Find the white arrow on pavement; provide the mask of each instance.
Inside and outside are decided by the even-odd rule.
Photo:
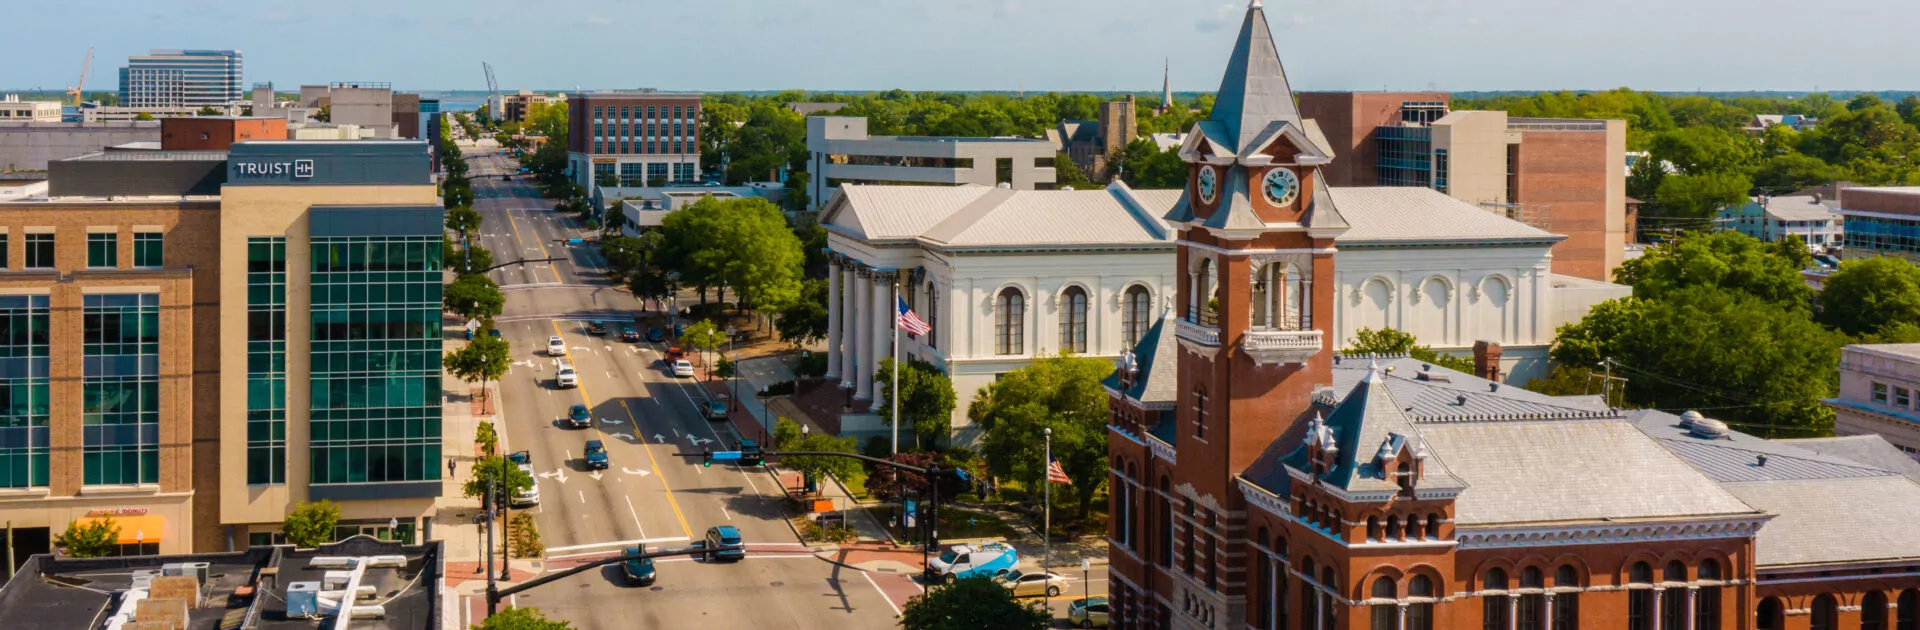
[[[591,478],[597,481],[602,478],[602,473],[597,470],[590,473]]]
[[[616,419],[606,418],[601,418],[600,422],[604,424],[613,424],[615,425],[622,424],[625,422]]]
[[[566,481],[566,477],[564,473],[564,468],[559,468],[552,472],[542,473],[539,476],[546,478],[554,479],[559,482],[563,483]]]
[[[625,468],[623,467],[622,471],[627,474],[644,476],[651,474],[650,471],[643,469],[638,470]]]
[[[620,438],[631,441],[637,439],[632,435],[624,433],[613,433],[609,436]]]
[[[529,367],[535,367],[535,362],[531,360],[524,360],[526,361],[516,362],[512,365],[521,365]]]
[[[677,440],[682,434],[678,431],[677,427],[672,428]]]
[[[661,434],[656,433],[654,437],[657,443],[663,443],[665,437]]]

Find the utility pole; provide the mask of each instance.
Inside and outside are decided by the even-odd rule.
[[[495,511],[494,503],[497,501],[496,480],[490,478],[488,484],[488,495],[484,502],[486,508],[485,512],[487,541],[485,550],[486,558],[488,606],[488,616],[497,615],[498,603],[498,588],[493,571],[493,522]]]

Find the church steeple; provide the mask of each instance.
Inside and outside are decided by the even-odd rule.
[[[1170,60],[1163,60],[1163,99],[1160,106],[1159,114],[1163,115],[1167,112],[1171,111],[1173,107],[1173,99],[1171,95],[1170,82]]]
[[[1301,126],[1301,118],[1279,57],[1260,0],[1251,0],[1218,92],[1210,119],[1224,124],[1229,137],[1220,139],[1235,143],[1229,150],[1241,152],[1273,122],[1284,122],[1297,127]]]

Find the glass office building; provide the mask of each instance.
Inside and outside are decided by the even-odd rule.
[[[152,50],[149,54],[130,57],[128,65],[119,69],[120,107],[181,107],[218,106],[244,100],[242,52],[235,50]]]

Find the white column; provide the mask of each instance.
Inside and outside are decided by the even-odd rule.
[[[1510,594],[1508,603],[1509,611],[1508,609],[1507,630],[1514,630],[1517,626],[1517,604],[1519,597],[1518,595]]]
[[[1651,610],[1651,627],[1661,630],[1678,630],[1674,629],[1664,628],[1662,624],[1662,601],[1665,589],[1655,587],[1653,591]]]
[[[1687,630],[1695,630],[1695,626],[1698,588],[1691,586],[1687,588],[1686,609],[1687,607],[1684,624]]]
[[[872,358],[867,367],[863,385],[867,391],[872,392],[873,380],[873,373],[881,367],[881,360],[890,355],[892,339],[889,335],[892,325],[895,306],[890,293],[894,272],[874,272],[871,279],[871,314],[863,333],[871,336],[871,352],[867,355]],[[867,399],[876,400],[880,397],[874,391]]]
[[[841,320],[845,315],[845,305],[841,296],[842,283],[841,281],[842,269],[837,260],[830,260],[828,272],[829,288],[829,315],[827,349],[828,354],[825,378],[832,379],[840,377],[842,369],[841,328]]]
[[[1554,594],[1550,592],[1543,596],[1544,604],[1544,619],[1543,630],[1553,630],[1554,620],[1553,607],[1554,609]]]
[[[872,282],[871,271],[862,269],[853,288],[857,305],[852,317],[847,321],[848,333],[854,339],[850,345],[858,350],[847,369],[854,370],[856,387],[855,399],[872,400],[872,373],[874,368],[872,338],[869,333],[873,307],[870,288]]]
[[[1404,629],[1408,603],[1401,603],[1396,605],[1396,620],[1394,626],[1397,629]]]

